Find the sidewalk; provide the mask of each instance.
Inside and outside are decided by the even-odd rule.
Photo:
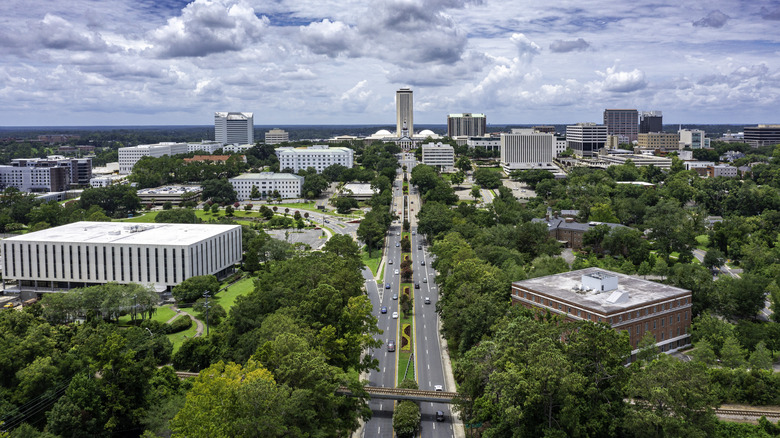
[[[174,305],[171,305],[171,309],[177,312],[175,316],[169,319],[166,323],[169,324],[179,317],[183,314],[190,318],[196,325],[196,333],[193,337],[201,337],[204,331],[204,323],[196,318],[188,312],[180,309]]]

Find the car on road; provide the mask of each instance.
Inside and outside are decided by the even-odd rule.
[[[412,231],[412,234],[413,236],[417,234],[416,233],[415,231]]]
[[[419,282],[417,282],[414,287],[415,289],[419,289],[420,287],[420,286]]]
[[[398,317],[398,312],[393,312],[392,314],[392,318],[395,319],[399,318]]]
[[[424,302],[426,304],[431,304],[431,302],[430,297],[425,297]]]
[[[393,263],[393,259],[389,259],[388,264],[392,265]]]
[[[421,266],[425,266],[425,261],[423,260],[421,260],[420,264]]]
[[[395,275],[399,275],[399,270],[397,269],[395,269],[394,273]]]
[[[420,245],[418,245],[418,250],[422,250],[422,246]]]
[[[400,247],[400,242],[396,242],[396,247]]]
[[[435,418],[437,422],[442,422],[446,419],[445,418],[443,411],[436,411],[436,415]]]
[[[397,231],[396,236],[400,236],[400,232],[398,232]]]
[[[382,306],[380,311],[382,314],[386,314],[387,312],[387,308],[386,306]]]
[[[390,283],[386,283],[385,285],[385,289],[389,289],[391,288],[391,284]]]
[[[330,223],[330,221],[326,219],[326,220],[323,221],[326,223]]]
[[[443,386],[441,385],[435,385],[434,387],[434,391],[441,392],[443,392]]]
[[[392,297],[393,300],[397,300],[398,298],[398,294],[396,293],[394,293]]]
[[[388,340],[387,343],[387,351],[390,352],[394,352],[395,350],[395,344],[394,340]]]
[[[427,283],[427,278],[423,278],[423,283]]]

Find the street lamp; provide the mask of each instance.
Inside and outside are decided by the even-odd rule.
[[[209,292],[208,290],[204,292],[203,296],[205,299],[205,304],[206,324],[206,332],[207,338],[209,335],[209,303],[208,301],[210,297]]]

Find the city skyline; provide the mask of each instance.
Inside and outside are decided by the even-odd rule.
[[[0,71],[0,126],[199,125],[210,124],[214,112],[233,109],[254,112],[256,125],[315,124],[393,124],[396,89],[409,86],[415,93],[416,124],[444,124],[448,113],[485,113],[494,124],[599,122],[605,108],[631,108],[663,111],[665,123],[776,123],[777,103],[780,99],[780,36],[775,30],[780,14],[777,2],[713,1],[699,6],[667,1],[645,5],[606,1],[556,4],[557,8],[499,0],[447,0],[360,2],[308,2],[245,0],[213,0],[153,2],[120,0],[55,2],[8,0],[2,19]]]

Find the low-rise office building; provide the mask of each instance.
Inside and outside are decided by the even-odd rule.
[[[531,222],[538,223],[545,223],[548,228],[549,235],[561,243],[564,247],[579,250],[583,248],[583,237],[586,232],[598,225],[606,225],[611,228],[624,227],[624,225],[611,223],[599,222],[580,223],[575,221],[574,217],[562,217],[554,216],[548,211],[546,218],[533,218]]]
[[[280,129],[276,128],[272,129],[265,133],[264,140],[265,138],[265,144],[269,144],[269,145],[282,143],[289,142],[289,134],[287,131]]]
[[[422,153],[422,164],[439,168],[442,172],[449,172],[454,170],[455,156],[454,149],[451,145],[442,143],[431,143],[433,142],[421,145]]]
[[[554,135],[550,133],[546,133],[536,132],[530,129],[513,129],[511,134],[501,134],[500,140],[501,144],[500,155],[500,163],[506,173],[516,170],[545,169],[548,170],[555,168],[552,162],[555,156],[556,144],[556,140]]]
[[[154,188],[150,188],[138,190],[137,194],[143,204],[162,205],[169,201],[174,205],[179,205],[183,202],[192,201],[197,201],[200,197],[203,189],[199,186],[181,186],[172,185]]]
[[[632,349],[630,360],[634,360],[639,350],[639,342],[646,333],[651,333],[660,351],[669,353],[691,344],[690,336],[692,297],[691,291],[598,268],[588,268],[580,270],[531,279],[512,283],[512,305],[519,305],[542,312],[560,316],[567,321],[588,321],[605,323],[617,331],[627,331]]]
[[[239,200],[264,199],[273,197],[276,191],[284,199],[300,198],[302,194],[302,188],[304,181],[304,177],[288,173],[259,172],[261,173],[247,173],[228,179],[237,194]],[[258,197],[252,197],[252,191],[253,187],[257,188]]]
[[[649,132],[647,133],[639,133],[637,145],[640,149],[665,150],[679,150],[680,138],[679,133]]]
[[[130,174],[135,164],[142,158],[147,156],[154,157],[161,157],[166,155],[170,156],[188,153],[189,147],[187,143],[162,142],[164,143],[140,145],[130,147],[118,148],[119,170],[119,174]]]
[[[5,239],[0,244],[2,252],[3,276],[5,280],[18,280],[18,291],[31,297],[44,292],[54,292],[77,287],[83,287],[115,282],[123,284],[132,283],[154,285],[158,291],[168,290],[190,277],[202,275],[214,275],[222,277],[232,272],[234,265],[242,260],[241,225],[181,224],[131,224],[111,222],[77,222]]]
[[[198,152],[204,152],[209,154],[213,154],[216,151],[223,148],[223,144],[219,142],[213,141],[203,141],[199,143],[188,143],[187,145],[189,153]]]
[[[310,167],[316,169],[317,173],[321,173],[325,168],[335,164],[339,164],[350,169],[354,164],[354,150],[344,147],[331,147],[328,145],[316,145],[308,147],[281,147],[275,149],[279,162],[279,168],[283,170],[289,168],[295,173],[302,169],[305,170]]]

